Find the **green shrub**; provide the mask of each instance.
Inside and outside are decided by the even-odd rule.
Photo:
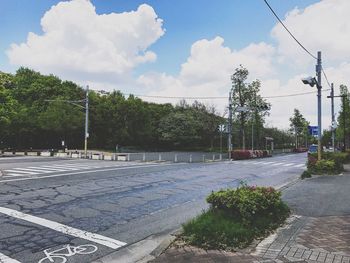
[[[257,217],[265,216],[267,215],[277,217],[285,212],[286,206],[281,199],[281,192],[277,191],[271,187],[257,187],[244,185],[236,189],[221,190],[221,191],[211,193],[207,198],[207,202],[215,209],[220,209],[226,212],[232,216],[240,218],[244,224],[252,224]]]
[[[307,170],[306,170],[301,174],[300,178],[301,176],[301,179],[310,178],[312,177],[311,173]]]
[[[321,159],[323,160],[317,161],[314,163],[308,162],[307,168],[308,166],[308,171],[312,174],[338,174],[344,170],[343,165],[339,160],[325,160]]]
[[[254,239],[263,237],[282,224],[288,216],[290,211],[287,205],[281,199],[281,193],[270,187],[252,187],[243,185],[236,189],[229,189],[211,193],[206,199],[211,205],[210,209],[183,225],[183,231],[182,238],[186,243],[208,249],[229,249],[247,247]]]

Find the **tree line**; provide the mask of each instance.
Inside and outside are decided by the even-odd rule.
[[[112,150],[117,146],[149,150],[219,150],[220,136],[223,136],[223,149],[226,149],[226,133],[220,134],[218,126],[227,122],[225,116],[220,116],[215,107],[196,101],[190,104],[184,100],[175,105],[169,103],[159,104],[144,101],[132,95],[126,97],[119,91],[103,93],[92,90],[89,93],[89,148]],[[13,74],[0,72],[0,148],[23,149],[60,149],[62,140],[71,149],[82,149],[84,137],[84,122],[85,114],[84,110],[76,105],[85,100],[85,89],[70,81],[63,81],[53,75],[43,75],[33,70],[26,68],[20,68]],[[233,100],[236,106],[241,105],[247,105],[254,110],[249,113],[243,112],[236,114],[233,123],[234,130],[233,143],[235,148],[248,147],[251,143],[251,126],[254,130],[253,141],[255,148],[263,148],[265,136],[275,137],[275,145],[288,146],[292,140],[290,133],[276,128],[264,128],[264,119],[268,114],[271,105],[262,99],[259,93],[260,82],[258,80],[249,84],[245,83],[249,72],[242,67],[235,70],[236,77],[237,93],[233,93]]]

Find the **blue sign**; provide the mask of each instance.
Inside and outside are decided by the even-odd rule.
[[[308,130],[310,135],[315,136],[319,135],[318,134],[318,126],[308,126]]]

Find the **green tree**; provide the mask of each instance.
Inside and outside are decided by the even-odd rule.
[[[264,119],[269,113],[271,106],[265,99],[263,99],[259,93],[260,91],[261,84],[259,80],[256,80],[250,83],[247,82],[247,80],[249,73],[247,69],[241,66],[236,69],[231,78],[232,82],[232,100],[234,109],[238,107],[247,109],[247,111],[242,111],[238,113],[236,119],[238,120],[240,129],[240,139],[243,150],[246,146],[246,126],[249,116],[253,116],[252,120],[255,124],[258,135],[259,138],[260,134],[260,130],[264,122]]]
[[[308,140],[310,140],[308,133],[308,127],[309,123],[304,117],[298,109],[294,109],[294,111],[293,116],[289,118],[290,124],[290,131],[294,133],[295,139],[295,146],[296,148],[300,147],[302,141],[303,142],[305,147],[306,145]]]
[[[341,108],[338,115],[338,126],[336,130],[336,137],[337,141],[342,143],[341,144],[343,145],[343,149],[345,149],[349,147],[350,122],[350,115],[349,117],[350,110],[350,106],[349,93],[348,89],[346,85],[340,85],[340,92],[341,96],[345,96],[341,98]]]

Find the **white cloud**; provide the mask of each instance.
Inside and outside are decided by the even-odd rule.
[[[223,96],[227,95],[231,87],[230,76],[240,64],[248,68],[254,78],[273,75],[275,70],[272,63],[274,48],[266,43],[252,44],[242,50],[236,51],[224,46],[224,39],[219,36],[211,40],[204,39],[195,42],[191,48],[191,53],[186,62],[181,65],[181,70],[178,76],[171,76],[164,73],[149,73],[142,75],[138,78],[138,83],[144,86],[149,91],[149,95],[172,96],[182,96],[186,97],[191,96],[198,97]],[[221,109],[227,103],[225,99],[219,102],[215,100],[209,103],[216,103]],[[172,102],[177,102],[175,98]]]
[[[95,88],[111,89],[122,85],[123,90],[137,90],[142,94],[164,96],[189,97],[227,96],[231,86],[230,76],[241,63],[250,73],[250,81],[255,78],[262,80],[262,95],[267,96],[307,92],[313,89],[301,83],[300,78],[313,72],[315,61],[305,53],[278,23],[270,32],[276,42],[275,46],[264,42],[250,44],[239,50],[235,50],[225,45],[222,37],[198,40],[192,44],[190,55],[182,65],[179,74],[171,75],[164,72],[147,72],[134,79],[132,75],[133,69],[138,65],[156,60],[156,54],[149,50],[150,46],[158,40],[165,32],[161,20],[150,5],[141,5],[136,11],[120,13],[96,14],[95,7],[87,0],[74,0],[67,2],[61,2],[49,10],[41,20],[43,35],[29,33],[26,43],[13,44],[7,53],[12,64],[28,66],[44,73],[53,73],[67,79],[91,84]],[[350,65],[347,61],[350,57],[350,22],[347,18],[347,13],[350,8],[350,0],[323,0],[302,10],[297,8],[290,11],[284,19],[285,24],[308,49],[315,54],[319,50],[323,51],[324,67],[330,81],[334,81],[336,85],[350,83]],[[317,123],[317,100],[315,94],[301,96],[275,99],[268,99],[272,104],[271,115],[268,119],[268,123],[280,127],[287,127],[294,108],[298,108],[313,125]],[[328,92],[323,94],[322,104],[323,110],[323,128],[330,124],[330,103],[326,96]],[[227,104],[227,100],[214,100],[208,102],[216,104],[221,113]],[[178,100],[151,99],[158,102],[177,102]],[[336,101],[337,110],[341,101]],[[323,87],[328,88],[324,79]]]
[[[350,9],[350,1],[346,0],[324,0],[307,7],[303,10],[296,8],[289,12],[284,19],[284,23],[301,43],[316,57],[317,51],[321,51],[328,62],[337,61],[342,61],[350,58],[349,46],[350,40],[350,21],[348,18],[348,13]],[[277,46],[279,54],[285,58],[285,63],[295,63],[299,66],[306,62],[310,62],[314,60],[306,54],[290,36],[280,24],[276,24],[271,33],[273,37],[277,40]]]
[[[140,5],[136,11],[120,13],[97,14],[91,2],[87,0],[73,0],[66,2],[60,2],[47,11],[41,20],[43,34],[39,35],[29,32],[26,43],[12,44],[7,53],[11,64],[30,67],[45,73],[53,73],[72,80],[97,81],[112,79],[117,80],[124,79],[138,64],[156,61],[156,53],[146,50],[163,35],[165,31],[162,27],[162,20],[158,18],[152,7],[146,4]]]

